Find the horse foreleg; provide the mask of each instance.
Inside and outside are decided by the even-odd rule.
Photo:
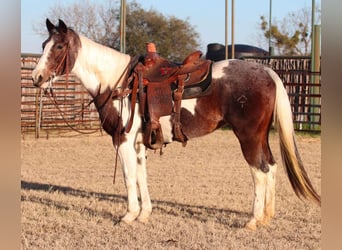
[[[137,156],[136,152],[134,148],[134,144],[129,139],[121,144],[119,148],[119,154],[121,163],[123,170],[125,183],[127,191],[128,201],[127,213],[121,220],[124,222],[129,224],[135,220],[138,216],[140,212],[140,208],[137,195]]]
[[[145,146],[142,142],[138,142],[136,145],[137,159],[137,182],[139,187],[141,198],[141,207],[142,207],[138,220],[142,222],[147,222],[150,215],[152,211],[152,207],[147,185],[146,161],[146,150]]]

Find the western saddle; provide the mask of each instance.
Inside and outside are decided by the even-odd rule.
[[[171,115],[173,134],[173,139],[183,143],[185,147],[188,137],[183,132],[180,120],[181,104],[182,99],[197,98],[209,94],[210,90],[212,61],[201,59],[202,51],[196,51],[187,56],[181,64],[171,62],[161,57],[157,54],[155,44],[151,43],[146,44],[147,53],[134,68],[134,79],[132,89],[132,104],[136,103],[137,95],[139,99],[139,112],[143,119],[144,138],[143,139],[145,146],[151,149],[161,149],[164,144],[164,140],[161,125],[159,121],[159,117]],[[131,121],[133,118],[135,105],[132,105]],[[132,123],[130,122],[125,132],[130,130]]]

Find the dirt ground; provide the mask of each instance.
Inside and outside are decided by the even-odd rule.
[[[255,233],[242,228],[251,215],[253,192],[253,184],[249,168],[242,155],[237,139],[230,130],[219,130],[209,135],[189,141],[184,149],[180,143],[172,143],[165,148],[162,156],[152,151],[148,151],[148,181],[153,207],[153,211],[149,222],[145,224],[137,222],[130,225],[119,223],[126,210],[126,193],[120,166],[117,171],[116,182],[113,186],[114,150],[109,136],[103,135],[54,137],[35,139],[29,136],[23,136],[21,151],[21,192],[22,228],[21,239],[22,249],[320,249],[321,227],[321,208],[309,202],[303,202],[296,197],[281,165],[277,134],[271,133],[270,142],[274,155],[279,164],[276,188],[276,215],[269,226],[259,228]],[[305,166],[315,188],[321,194],[321,136],[298,135],[298,144]]]

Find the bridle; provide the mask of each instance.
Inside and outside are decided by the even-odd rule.
[[[66,75],[68,76],[70,72],[69,69],[69,60],[68,62],[69,56],[68,57],[69,53],[69,49],[70,47],[68,42],[66,45],[66,48],[61,61],[60,62],[57,66],[54,73],[57,75],[58,73],[58,71],[60,71],[59,75],[67,74]],[[63,68],[62,68],[64,61],[65,63],[65,72],[63,72]]]

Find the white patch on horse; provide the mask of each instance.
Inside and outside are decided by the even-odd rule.
[[[164,140],[165,143],[170,143],[174,140],[172,140],[173,136],[172,129],[171,116],[161,116],[159,120],[160,123],[162,128]],[[191,113],[193,115],[195,115],[195,109],[197,101],[196,100],[198,99],[185,99],[187,100],[182,100],[181,107],[185,109]]]
[[[259,169],[256,169],[256,168],[252,166],[250,167],[253,179],[254,185],[254,189],[255,193],[254,195],[253,212],[253,216],[251,220],[247,223],[246,227],[252,230],[256,230],[257,224],[263,221],[264,217],[264,211],[266,194],[267,176],[266,174]]]
[[[171,143],[173,140],[172,141],[173,135],[172,131],[171,116],[163,116],[161,117],[160,117],[159,121],[161,125],[164,139],[165,144],[166,143]]]
[[[121,114],[122,119],[123,123],[123,126],[126,126],[129,120],[130,116],[131,107],[131,103],[129,102],[128,98],[124,98],[122,102],[119,100],[113,100],[113,105],[119,112],[119,114],[121,109],[122,109]],[[138,110],[139,110],[138,106],[136,106],[135,111],[134,117],[138,116],[139,118]],[[138,105],[137,103],[136,105]],[[122,104],[122,108],[121,106]]]
[[[266,197],[265,208],[265,215],[267,218],[265,219],[269,220],[274,216],[275,212],[275,186],[276,180],[277,164],[273,164],[275,165],[268,165],[270,170],[266,175],[267,175]]]
[[[253,167],[250,168],[252,174],[254,185],[255,194],[253,206],[253,216],[251,220],[247,223],[246,227],[252,230],[256,230],[258,224],[268,225],[270,219],[274,216],[275,212],[275,184],[276,180],[277,164],[272,165],[268,164],[269,170],[266,174],[260,170]]]
[[[80,50],[72,72],[79,76],[79,77],[83,79],[80,79],[90,93],[96,94],[98,90],[100,83],[101,85],[101,93],[107,89],[108,87],[112,89],[115,85],[120,86],[123,80],[122,78],[120,83],[118,83],[125,68],[128,64],[131,56],[119,52],[109,48],[96,43],[89,39],[85,37],[80,35],[81,45],[82,50]]]
[[[45,75],[44,73],[50,52],[51,49],[54,44],[54,41],[51,39],[45,46],[43,52],[43,53],[38,63],[32,73],[32,75],[34,82],[38,82],[38,80],[39,76],[43,76]],[[49,83],[44,83],[44,85],[46,85]],[[42,86],[40,87],[44,88],[44,86]],[[45,86],[46,87],[48,86]]]
[[[197,99],[195,98],[191,99],[182,100],[181,107],[185,109],[191,113],[193,115],[195,115],[195,108],[197,103]]]
[[[221,60],[223,61],[214,62],[212,68],[212,78],[214,79],[218,79],[223,77],[224,75],[225,77],[224,68],[229,66],[229,61],[231,60]]]

